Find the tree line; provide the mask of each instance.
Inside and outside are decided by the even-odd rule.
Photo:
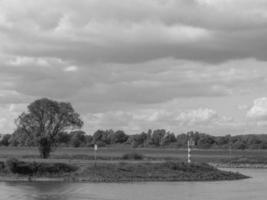
[[[55,137],[56,146],[65,147],[92,147],[95,143],[100,147],[111,147],[115,145],[123,145],[134,148],[155,148],[159,147],[172,148],[186,148],[189,135],[193,143],[193,148],[206,149],[226,149],[230,148],[235,149],[267,149],[267,135],[262,134],[260,135],[241,135],[233,136],[229,135],[223,136],[214,136],[198,132],[191,132],[175,135],[175,134],[164,129],[148,130],[147,132],[143,132],[139,134],[130,135],[121,130],[115,131],[111,129],[109,130],[97,130],[93,135],[89,135],[81,130],[77,130],[69,132],[61,132]],[[38,142],[24,134],[24,138],[22,133],[16,131],[12,134],[6,134],[2,136],[0,143],[1,146],[38,146]]]
[[[190,132],[177,135],[164,129],[150,130],[134,135],[130,135],[121,130],[97,130],[93,135],[89,135],[82,131],[83,122],[80,117],[80,116],[74,109],[70,103],[64,102],[60,102],[45,98],[36,100],[27,106],[27,111],[20,114],[16,120],[16,130],[11,134],[3,135],[0,140],[0,145],[5,146],[34,146],[38,147],[41,158],[48,158],[52,150],[59,146],[76,147],[89,147],[97,144],[100,146],[109,146],[121,144],[130,146],[134,148],[149,147],[163,147],[186,148],[188,139],[192,140],[195,148],[201,148],[205,149],[214,148],[252,149],[267,149],[267,135],[246,135],[232,136],[228,135],[224,136],[212,136],[204,133],[194,132]]]

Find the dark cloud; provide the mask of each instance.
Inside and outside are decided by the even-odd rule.
[[[12,54],[41,57],[56,57],[78,63],[107,62],[129,63],[138,62],[143,62],[160,58],[171,57],[178,59],[183,59],[208,62],[222,62],[233,59],[239,59],[251,57],[262,60],[266,60],[266,28],[267,22],[265,12],[267,5],[261,1],[252,2],[248,1],[238,1],[234,3],[229,2],[200,0],[191,2],[183,1],[158,1],[154,0],[146,1],[126,1],[116,0],[111,2],[95,1],[81,1],[77,3],[57,0],[50,5],[42,1],[38,4],[32,1],[21,8],[19,2],[10,6],[8,1],[3,1],[2,24],[0,28],[2,34],[8,40],[4,44],[6,51]],[[3,9],[9,5],[9,12]]]

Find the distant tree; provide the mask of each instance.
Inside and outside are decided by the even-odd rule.
[[[93,143],[93,137],[90,135],[85,135],[85,140],[86,146],[92,146],[93,145],[92,141]]]
[[[130,137],[129,138],[131,146],[135,148],[138,147],[144,147],[145,142],[147,139],[147,134],[143,132],[140,134],[133,135]]]
[[[71,137],[70,141],[70,145],[74,147],[78,147],[85,146],[86,142],[85,132],[83,131],[74,131],[70,133]]]
[[[200,148],[206,149],[211,148],[213,144],[215,144],[214,136],[213,138],[212,136],[203,134],[204,135],[201,135],[198,141],[197,146]]]
[[[176,142],[176,139],[174,134],[169,132],[168,132],[161,138],[160,145],[160,146],[164,146],[169,145],[172,143]]]
[[[68,146],[70,145],[71,135],[70,133],[66,132],[60,132],[57,137],[56,139],[58,144],[58,145],[63,146]]]
[[[146,135],[146,140],[145,138],[144,146],[149,146],[153,145],[152,136],[152,131],[153,130],[149,129]]]
[[[228,136],[219,136],[215,138],[216,145],[219,147],[228,147],[229,149],[230,141],[230,137]]]
[[[11,134],[4,134],[2,137],[1,141],[0,142],[1,145],[5,146],[9,146],[10,142]]]
[[[155,146],[160,146],[161,141],[165,134],[166,134],[166,130],[164,129],[156,129],[158,130],[154,130],[152,136],[152,141]]]
[[[187,144],[188,137],[187,134],[184,133],[182,134],[177,135],[176,139],[176,143],[178,148],[185,148]]]
[[[235,139],[232,145],[233,148],[236,149],[241,149],[242,150],[247,148],[246,140],[245,142],[242,138],[243,137],[238,137],[237,139],[236,137],[236,141]]]
[[[63,102],[59,102],[45,98],[42,98],[31,103],[28,107],[28,112],[21,114],[16,121],[17,128],[18,134],[25,135],[33,140],[39,149],[40,155],[43,158],[48,158],[53,147],[57,146],[57,138],[58,134],[67,130],[77,129],[82,127],[83,123],[78,113],[75,112],[71,104]]]
[[[17,128],[12,135],[12,137],[10,139],[10,145],[13,146],[37,146],[36,142],[32,136],[33,135],[28,135],[26,132],[19,128]]]
[[[124,131],[119,130],[110,135],[111,141],[111,143],[123,143],[127,141],[128,137],[124,132]]]
[[[100,146],[104,146],[111,143],[111,135],[115,133],[114,132],[113,130],[98,130],[94,133],[93,138],[93,142],[94,144],[98,144]]]

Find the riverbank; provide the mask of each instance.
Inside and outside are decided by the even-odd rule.
[[[209,164],[215,167],[220,168],[239,168],[258,169],[266,169],[267,167],[267,162],[266,158],[261,155],[262,156],[254,157],[244,157],[246,156],[238,157],[234,157],[230,159],[224,159],[220,161],[214,162],[209,162]]]
[[[19,173],[9,172],[0,174],[0,181],[49,181],[82,182],[151,182],[156,181],[160,182],[181,181],[210,181],[233,180],[245,179],[250,177],[241,174],[220,170],[210,165],[206,164],[195,163],[189,164],[181,162],[144,163],[100,163],[83,166],[68,166],[64,163],[64,169],[76,169],[68,172],[64,172],[57,167],[50,165],[50,167],[46,167],[36,164],[31,164],[23,162],[25,163],[19,165],[24,169],[20,169],[18,164],[16,169]],[[55,168],[60,171],[59,173],[55,173],[51,170]],[[39,169],[33,169],[33,166],[39,166]],[[35,170],[37,172],[29,171],[31,169]],[[63,164],[58,164],[55,166],[60,166]],[[48,169],[51,171],[44,171]],[[28,169],[28,172],[24,171]]]
[[[210,165],[215,167],[218,168],[236,168],[253,169],[267,169],[267,164],[259,163],[253,163],[255,164],[247,163],[209,163]]]
[[[230,180],[234,180],[243,179],[248,177],[239,173],[235,173],[221,170],[207,164],[194,163],[190,164],[185,163],[181,162],[164,162],[162,163],[155,163],[133,164],[126,163],[108,164],[103,164],[95,166],[90,166],[83,169],[78,176],[80,181],[99,182],[120,182],[153,181],[211,181]]]

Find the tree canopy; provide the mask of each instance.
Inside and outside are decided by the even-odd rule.
[[[16,121],[17,129],[16,131],[19,136],[30,138],[36,145],[38,145],[41,157],[45,158],[49,157],[49,155],[52,149],[57,143],[57,136],[62,132],[69,130],[78,129],[82,127],[83,123],[78,113],[74,111],[73,106],[69,103],[63,102],[59,102],[45,98],[41,98],[31,103],[28,107],[28,112],[24,112],[20,115]]]

